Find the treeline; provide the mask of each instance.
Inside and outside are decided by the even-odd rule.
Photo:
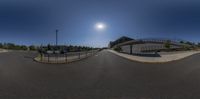
[[[37,50],[37,47],[33,45],[29,46],[23,45],[17,45],[13,43],[0,43],[0,48],[4,49],[15,50]]]
[[[181,44],[185,44],[190,46],[183,46],[187,49],[194,49],[198,48],[199,50],[200,46],[200,43],[196,43],[187,41],[186,42],[182,41],[180,41]]]
[[[181,44],[193,45],[196,46],[194,45],[199,45],[200,43],[195,44],[194,42],[184,41],[180,41]]]
[[[49,45],[41,46],[43,45],[39,46],[29,45],[31,46],[23,45],[19,45],[12,43],[0,43],[0,48],[4,49],[15,50],[23,50],[38,51],[42,51],[44,52],[49,51],[53,51],[68,52],[75,52],[82,51],[86,51],[98,49],[100,48],[96,48],[84,46],[80,46],[66,45],[62,45],[56,46],[48,44]]]
[[[60,51],[62,53],[71,52],[75,52],[86,51],[99,49],[100,48],[96,48],[84,46],[80,46],[66,45],[62,45],[56,46],[48,44],[47,46],[41,46],[39,50],[41,51],[39,52],[43,51],[41,52],[54,51]]]

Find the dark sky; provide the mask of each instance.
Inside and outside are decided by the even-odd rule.
[[[200,1],[188,0],[189,1],[179,0],[0,0],[0,42],[11,42],[19,44],[28,44],[26,45],[35,44],[39,45],[42,44],[49,44],[47,43],[55,44],[55,29],[59,29],[59,44],[66,44],[94,46],[97,47],[107,46],[108,42],[116,39],[121,36],[129,36],[133,38],[158,38],[156,37],[163,38],[180,39],[189,40],[195,42],[200,41]],[[93,27],[99,22],[106,24],[106,29],[102,31],[98,31]]]

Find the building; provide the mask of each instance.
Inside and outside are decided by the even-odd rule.
[[[133,40],[134,39],[124,36],[123,36],[118,39],[114,41],[111,41],[108,46],[108,48],[111,48],[118,44],[129,41]]]
[[[109,47],[113,49],[114,49],[118,48],[118,52],[120,48],[120,52],[132,54],[137,53],[146,53],[150,52],[167,51],[178,50],[182,50],[186,48],[189,48],[190,46],[190,45],[183,43],[182,43],[179,41],[167,39],[138,39],[138,40],[126,37],[122,37],[113,42],[110,42]]]

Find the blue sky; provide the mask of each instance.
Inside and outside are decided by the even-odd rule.
[[[151,37],[179,39],[189,40],[193,42],[200,42],[200,2],[197,0],[130,0],[0,0],[0,42],[11,42],[19,44],[24,44],[29,45],[34,44],[38,45],[43,44],[55,44],[55,30],[59,28],[59,44],[85,45],[88,46],[100,47],[107,46],[108,42],[118,38],[122,36],[129,36],[133,38],[147,38]],[[95,24],[99,22],[106,24],[106,29],[102,31],[99,31],[94,28]]]

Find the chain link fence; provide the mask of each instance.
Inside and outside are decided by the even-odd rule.
[[[90,50],[92,51],[77,52],[71,52],[63,54],[52,53],[48,54],[50,53],[42,53],[37,57],[34,59],[37,61],[45,63],[65,63],[74,61],[79,60],[85,58],[86,58],[95,54],[100,51],[98,50]]]

